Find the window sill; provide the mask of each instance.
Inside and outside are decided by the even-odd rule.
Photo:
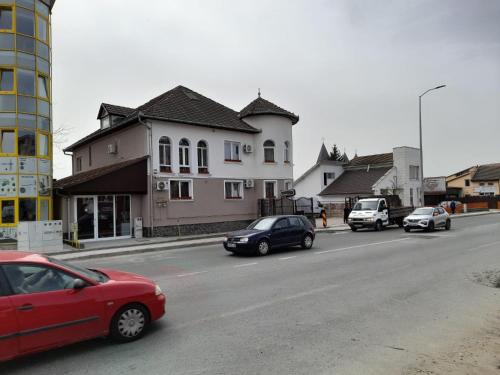
[[[225,200],[234,201],[243,200],[243,198],[241,197],[225,197]]]
[[[192,198],[170,198],[170,201],[173,202],[191,202],[195,200]]]
[[[224,162],[228,164],[242,164],[242,161],[240,160],[225,160]]]
[[[262,164],[269,165],[275,165],[278,163],[274,161],[264,161],[264,163]]]

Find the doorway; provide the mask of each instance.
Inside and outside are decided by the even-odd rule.
[[[75,221],[78,225],[78,240],[95,240],[119,238],[127,238],[131,236],[131,197],[128,195],[96,195],[92,196],[78,196],[74,198],[75,210]]]

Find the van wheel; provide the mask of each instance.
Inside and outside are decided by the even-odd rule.
[[[310,249],[313,245],[313,239],[311,235],[310,234],[306,234],[303,239],[301,245],[302,248],[305,249]]]
[[[445,226],[445,230],[450,230],[451,228],[451,221],[449,218],[446,222]]]
[[[378,220],[375,225],[375,231],[381,231],[383,230],[383,226],[382,221]]]
[[[411,229],[408,227],[406,227],[404,228],[405,232],[410,232]]]
[[[353,226],[352,225],[351,230],[354,232],[358,231],[357,230],[357,228]]]

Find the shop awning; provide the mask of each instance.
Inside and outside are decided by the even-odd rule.
[[[53,188],[60,194],[66,195],[85,194],[147,194],[147,156],[130,160],[83,172],[55,181]]]

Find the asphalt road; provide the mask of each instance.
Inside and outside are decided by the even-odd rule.
[[[470,273],[500,268],[500,214],[455,220],[451,231],[408,234],[397,228],[378,232],[351,232],[319,235],[312,250],[291,249],[263,257],[243,257],[231,255],[218,246],[90,260],[79,263],[92,267],[113,268],[144,274],[156,280],[168,295],[166,316],[152,327],[142,340],[130,344],[118,345],[99,339],[20,359],[0,365],[0,374],[107,374],[399,374],[420,354],[460,338],[467,329],[474,327],[500,308],[499,291],[471,282]]]

